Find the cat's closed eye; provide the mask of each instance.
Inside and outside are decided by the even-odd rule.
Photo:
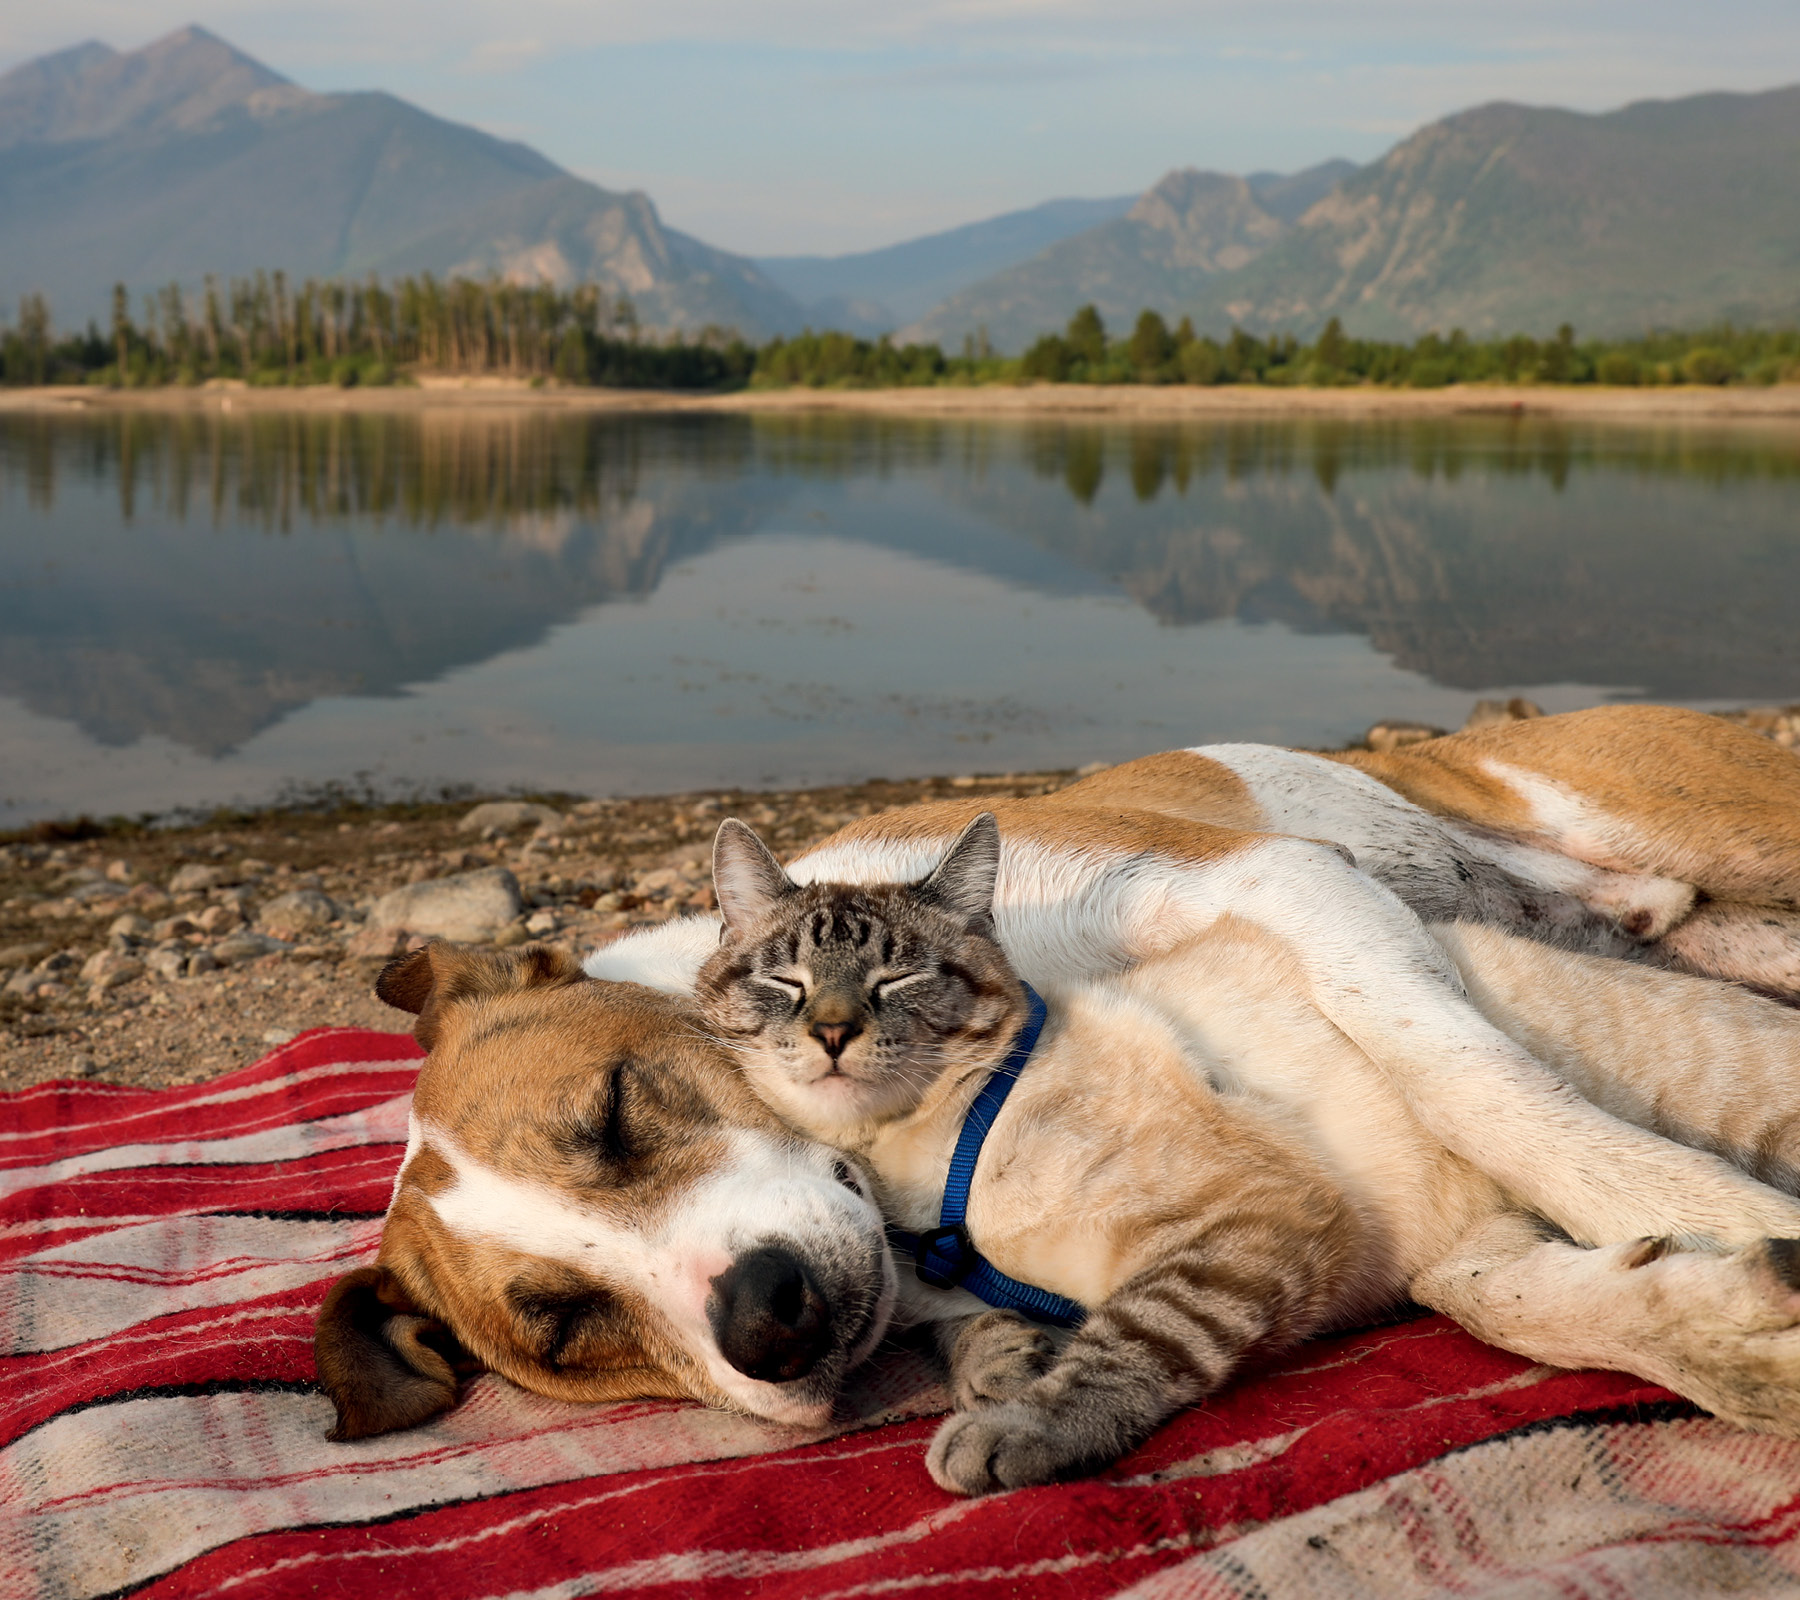
[[[870,995],[877,1002],[909,986],[925,980],[930,975],[922,971],[913,971],[883,977],[876,980],[870,985]]]
[[[805,985],[797,981],[758,974],[751,980],[767,988],[773,989],[787,996],[797,1010],[804,1004],[806,997]]]

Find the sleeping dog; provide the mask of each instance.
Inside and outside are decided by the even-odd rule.
[[[1326,1167],[1378,1225],[1434,1213],[1438,1196],[1357,1159],[1331,1125],[1334,1104],[1379,1115],[1455,1190],[1456,1237],[1417,1227],[1379,1264],[1392,1299],[1410,1293],[1495,1342],[1548,1361],[1621,1367],[1658,1379],[1738,1422],[1800,1433],[1800,1299],[1788,1285],[1793,1252],[1761,1243],[1800,1235],[1800,1206],[1750,1171],[1790,1188],[1800,1165],[1800,1016],[1720,985],[1491,933],[1434,939],[1416,915],[1470,920],[1728,977],[1792,997],[1800,910],[1800,761],[1728,725],[1687,713],[1616,708],[1454,736],[1384,758],[1327,759],[1241,746],[1149,757],[1041,799],[997,805],[1003,845],[995,914],[1003,944],[1026,979],[1042,984],[1113,972],[1247,934],[1259,960],[1208,966],[1208,1012],[1238,1019],[1247,1092],[1278,1094],[1279,1061],[1259,1061],[1258,1019],[1270,997],[1340,1044],[1331,1091],[1288,1107]],[[457,1361],[474,1360],[536,1391],[582,1400],[681,1394],[794,1423],[827,1416],[843,1378],[893,1322],[965,1313],[967,1303],[895,1272],[863,1175],[836,1151],[795,1137],[751,1093],[683,998],[719,927],[695,918],[619,942],[581,969],[541,951],[500,957],[433,946],[390,967],[380,992],[417,1016],[426,1047],[409,1142],[377,1262],[339,1281],[320,1316],[317,1359],[344,1439],[413,1424],[454,1402]],[[869,818],[791,865],[795,879],[891,881],[919,876],[977,809],[949,804]],[[1760,1111],[1720,1119],[1709,1099],[1729,1078],[1730,1057],[1695,1051],[1710,1028],[1768,1057]]]

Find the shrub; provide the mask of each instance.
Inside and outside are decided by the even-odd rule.
[[[1688,382],[1696,384],[1722,385],[1728,382],[1734,373],[1734,364],[1729,356],[1719,348],[1703,346],[1690,351],[1681,363],[1682,374]]]
[[[1407,377],[1408,386],[1419,388],[1434,388],[1447,386],[1453,379],[1454,374],[1451,362],[1441,359],[1428,358],[1415,361],[1410,368]]]
[[[1601,384],[1615,386],[1637,386],[1643,381],[1643,374],[1638,360],[1626,351],[1611,351],[1600,357],[1596,369],[1597,379]]]
[[[1212,340],[1203,338],[1195,340],[1182,347],[1179,358],[1179,369],[1184,382],[1199,385],[1216,385],[1223,378],[1223,363],[1221,350]]]

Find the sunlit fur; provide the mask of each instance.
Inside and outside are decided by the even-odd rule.
[[[935,1083],[982,1069],[1015,1033],[1024,1008],[1020,986],[995,936],[990,909],[1000,850],[991,817],[984,828],[972,827],[931,876],[915,885],[795,885],[746,829],[722,828],[714,866],[726,922],[725,937],[697,976],[695,994],[712,1035],[731,1047],[757,1092],[796,1125],[847,1148],[858,1144],[862,1131],[911,1112]]]

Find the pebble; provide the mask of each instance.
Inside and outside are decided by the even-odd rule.
[[[176,870],[167,883],[168,891],[174,895],[200,893],[218,886],[222,882],[223,874],[219,868],[200,864],[187,864]]]
[[[258,927],[281,938],[288,939],[329,928],[332,922],[343,918],[343,909],[337,902],[317,890],[303,889],[280,895],[263,905],[256,919]]]
[[[263,1043],[274,1046],[286,1044],[298,1036],[299,1030],[280,1027],[266,1029],[261,1036]]]
[[[268,955],[286,952],[292,947],[284,941],[254,932],[242,932],[223,939],[211,947],[212,958],[220,965],[236,965]]]
[[[1466,732],[1485,727],[1538,718],[1545,715],[1543,709],[1533,701],[1518,696],[1504,701],[1496,699],[1479,699],[1460,730]]]
[[[1383,753],[1444,736],[1448,730],[1433,725],[1405,720],[1385,720],[1372,725],[1364,736],[1363,742],[1372,752]]]
[[[517,880],[510,870],[496,867],[410,884],[380,897],[369,910],[367,934],[378,940],[383,933],[401,932],[468,943],[488,942],[515,919],[524,906]]]
[[[505,832],[527,825],[550,829],[560,828],[565,820],[562,814],[547,806],[536,803],[512,801],[496,801],[477,805],[460,820],[457,826],[459,831],[479,834],[489,829]]]

